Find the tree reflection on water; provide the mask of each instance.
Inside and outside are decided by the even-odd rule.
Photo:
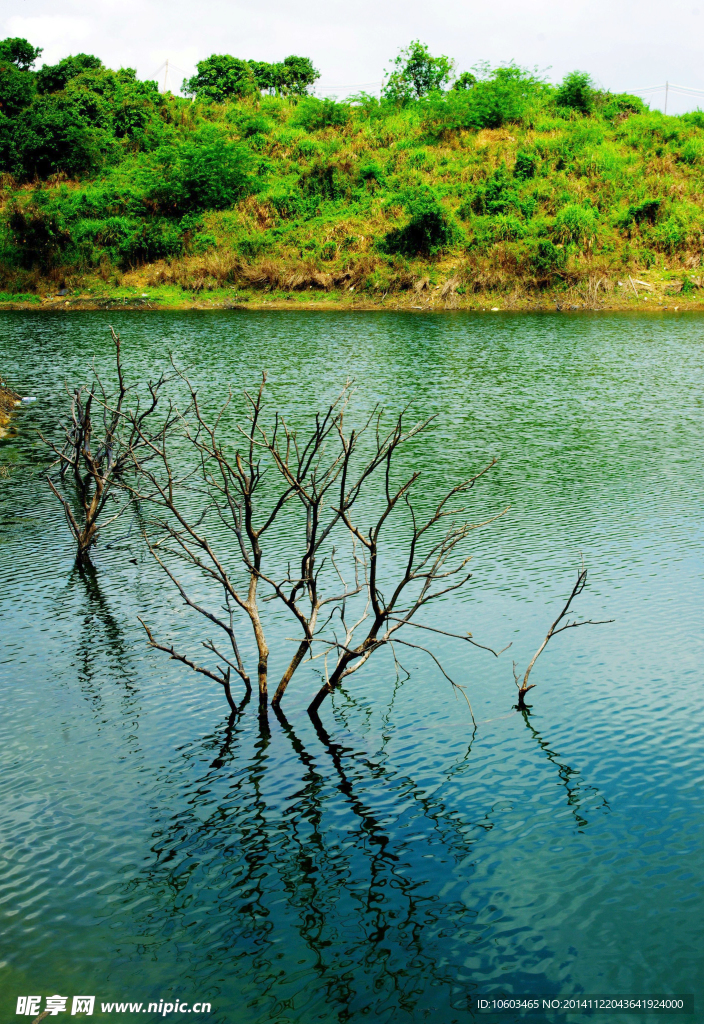
[[[334,735],[320,721],[304,740],[279,708],[269,733],[253,728],[256,716],[234,714],[223,730],[205,740],[210,763],[190,781],[187,807],[155,830],[154,860],[132,885],[148,899],[140,927],[151,941],[176,943],[186,974],[192,973],[201,994],[207,977],[218,1005],[237,1005],[236,1021],[347,1021],[370,1015],[376,1020],[462,1019],[455,1014],[469,1011],[478,983],[476,965],[491,961],[491,944],[508,931],[517,963],[543,960],[545,951],[531,953],[527,929],[514,925],[508,913],[472,891],[475,844],[494,827],[489,815],[472,822],[385,760],[386,739],[374,757],[337,733],[342,717],[336,713]],[[556,762],[568,788],[568,798],[579,825],[584,824],[573,770]],[[541,972],[524,975],[528,991],[541,984]],[[455,767],[462,771],[471,752],[471,746]],[[555,756],[532,729],[551,761]],[[511,975],[512,984],[520,983],[523,969]]]
[[[293,724],[279,707],[271,710],[265,729],[248,695],[216,732],[176,752],[160,770],[158,791],[173,795],[149,810],[154,822],[152,857],[123,888],[132,910],[131,935],[121,949],[132,962],[177,960],[179,985],[213,1001],[215,1021],[347,1021],[369,1016],[385,1020],[465,1020],[475,991],[490,979],[495,986],[507,979],[496,970],[498,960],[522,965],[510,975],[511,986],[531,991],[552,989],[540,968],[547,950],[533,947],[534,936],[513,917],[506,894],[473,884],[478,843],[494,829],[494,812],[467,814],[468,804],[443,794],[442,775],[471,795],[476,727],[470,727],[466,748],[440,772],[417,771],[423,782],[395,766],[387,748],[394,733],[395,705],[408,676],[397,679],[381,721],[380,746],[372,755],[354,735],[370,710],[349,691],[339,694],[329,720],[298,716]],[[69,579],[69,592],[80,587],[84,612],[74,657],[86,694],[100,716],[101,672],[120,678],[124,719],[138,724],[140,691],[130,679],[123,632],[91,566],[77,568]],[[526,711],[521,714],[531,738],[557,774],[578,832],[584,831],[592,814],[609,810],[605,798],[554,750]]]

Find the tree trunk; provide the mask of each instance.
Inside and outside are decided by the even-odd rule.
[[[320,689],[307,709],[310,716],[317,716],[318,709],[328,695],[332,693],[332,687],[328,682]]]
[[[310,645],[308,640],[304,640],[300,644],[292,660],[286,670],[278,686],[271,703],[273,708],[278,707],[290,680],[303,659]]]
[[[226,676],[223,682],[223,686],[226,698],[230,707],[232,714],[235,714],[238,710],[237,706],[233,698],[230,685],[230,669],[228,668]]]
[[[525,697],[528,691],[533,688],[535,684],[530,685],[519,688],[518,693],[518,701],[516,707],[519,710],[524,711],[528,711],[528,706],[525,702]]]
[[[86,526],[77,536],[77,561],[82,562],[90,560],[90,548],[94,545],[97,532],[97,528],[95,520]]]
[[[258,650],[258,665],[257,669],[260,713],[267,708],[268,701],[267,682],[269,649],[266,642],[264,630],[261,623],[256,602],[257,578],[253,574],[250,580],[248,598],[246,608],[251,620]]]
[[[372,642],[369,635],[356,651],[345,654],[340,660],[329,679],[318,692],[309,706],[308,711],[310,715],[317,715],[317,710],[328,695],[330,695],[339,684],[342,677],[350,663],[361,657]]]

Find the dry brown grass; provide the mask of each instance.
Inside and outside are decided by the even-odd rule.
[[[364,284],[377,267],[378,261],[374,256],[364,255],[350,262],[349,266],[334,271],[324,270],[313,260],[284,261],[267,258],[247,264],[233,253],[215,253],[202,256],[190,256],[168,262],[161,262],[125,276],[124,283],[129,286],[138,287],[145,284],[151,287],[173,285],[192,292],[213,290],[230,285],[264,291],[302,291],[307,289],[327,291],[340,287],[358,287]]]
[[[5,384],[0,377],[0,437],[6,433],[12,413],[21,401],[21,397]]]

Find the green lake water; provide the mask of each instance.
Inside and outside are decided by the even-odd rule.
[[[2,626],[0,642],[0,1020],[15,1020],[18,995],[96,994],[96,1016],[135,1022],[152,1016],[101,1014],[99,1002],[210,1001],[210,1024],[471,1021],[479,994],[694,994],[696,1020],[704,1019],[704,699],[704,317],[235,312],[0,314],[0,371],[10,384],[38,401],[20,411],[0,450],[0,559]],[[269,371],[271,401],[302,425],[352,377],[358,382],[351,417],[361,419],[375,404],[436,417],[433,429],[404,456],[430,497],[497,456],[498,463],[471,494],[474,521],[509,512],[471,535],[473,581],[426,620],[498,648],[513,645],[498,658],[445,641],[434,648],[471,698],[478,726],[429,659],[410,650],[403,685],[382,654],[321,710],[325,733],[317,734],[304,710],[319,681],[308,665],[293,680],[285,704],[288,728],[272,717],[270,737],[263,737],[249,708],[229,731],[222,691],[147,647],[136,616],[143,615],[160,634],[196,644],[203,630],[167,588],[127,515],[96,550],[94,574],[75,570],[68,530],[44,480],[47,460],[36,431],[54,432],[64,410],[63,383],[89,380],[88,366],[110,367],[109,323],[121,332],[130,373],[153,377],[171,353],[189,369],[207,405],[255,384],[262,369]],[[525,667],[572,585],[581,556],[590,572],[577,613],[613,624],[570,631],[553,641],[534,669],[531,716],[516,713],[512,660]],[[290,625],[274,620],[270,640],[275,667],[290,653]],[[652,1020],[611,1013],[597,1021]]]

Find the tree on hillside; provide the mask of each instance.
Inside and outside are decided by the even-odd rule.
[[[310,87],[321,76],[309,58],[292,55],[285,58],[282,64],[274,65],[274,75],[278,90],[286,94],[297,95],[305,95]]]
[[[30,105],[36,93],[35,83],[32,75],[19,70],[16,66],[8,62],[0,62],[0,111],[7,119],[15,116],[26,107]]]
[[[477,82],[477,77],[470,72],[466,71],[459,75],[453,84],[452,89],[456,91],[464,91],[472,88]]]
[[[17,37],[0,40],[0,115],[4,115],[0,124],[0,160],[5,165],[14,149],[13,131],[6,118],[13,118],[26,107],[30,105],[36,93],[34,75],[27,73],[42,52],[40,48],[35,48],[25,39]]]
[[[276,69],[278,65],[267,62],[250,60],[248,62],[259,90],[272,94],[277,92],[277,78]]]
[[[249,62],[227,54],[219,55],[214,54],[205,60],[197,63],[197,74],[184,81],[181,91],[197,99],[222,103],[234,97],[239,97],[254,93],[258,88],[254,72]]]
[[[592,79],[586,72],[574,71],[567,74],[557,91],[556,98],[557,105],[571,108],[588,114],[592,109],[595,91]]]
[[[28,71],[43,52],[41,48],[33,47],[26,39],[18,37],[10,37],[0,41],[0,62],[14,64],[20,71]]]
[[[43,93],[53,93],[64,89],[69,81],[88,70],[96,70],[103,67],[102,61],[94,55],[83,53],[79,53],[74,56],[70,56],[63,59],[56,65],[44,65],[37,73],[36,77],[38,92]]]
[[[183,93],[199,99],[217,102],[224,102],[232,98],[253,95],[263,91],[274,92],[278,95],[305,95],[310,87],[320,76],[309,58],[292,55],[278,63],[244,60],[226,54],[212,56],[197,64],[197,74],[184,82],[182,88]]]
[[[393,69],[385,80],[382,93],[386,98],[400,102],[420,98],[428,93],[440,90],[451,81],[454,70],[454,62],[446,56],[433,57],[425,44],[416,39],[409,46],[402,50],[391,63]]]

